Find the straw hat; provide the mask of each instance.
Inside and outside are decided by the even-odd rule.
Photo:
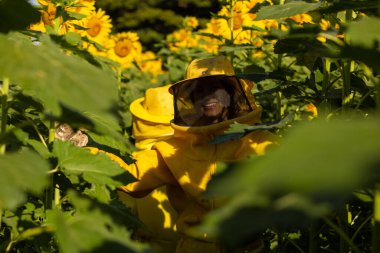
[[[146,90],[144,97],[139,98],[132,102],[130,106],[130,110],[133,115],[134,116],[149,122],[169,124],[172,119],[173,119],[174,115],[173,100],[173,96],[167,91],[170,85],[166,85],[166,86],[154,88],[150,88]]]

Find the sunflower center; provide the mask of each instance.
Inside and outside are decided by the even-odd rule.
[[[96,20],[92,19],[94,20],[89,20],[87,25],[88,25],[89,30],[88,28],[87,33],[92,37],[96,37],[100,32],[102,28],[102,26],[99,20]]]
[[[115,46],[114,48],[115,54],[119,56],[120,57],[124,57],[130,54],[131,51],[133,46],[131,42],[126,40],[122,40],[124,41],[118,41]]]

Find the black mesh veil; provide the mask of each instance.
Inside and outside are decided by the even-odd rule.
[[[174,107],[175,111],[174,120],[174,124],[185,126],[203,126],[217,123],[235,118],[243,115],[253,110],[252,109],[242,85],[236,76],[217,75],[213,75],[196,79],[186,80],[171,87],[171,91],[174,97]]]

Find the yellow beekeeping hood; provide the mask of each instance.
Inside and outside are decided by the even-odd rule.
[[[169,88],[169,92],[174,95],[174,109],[175,113],[173,123],[176,125],[187,127],[207,126],[198,124],[202,120],[198,120],[202,117],[199,110],[194,104],[194,98],[195,90],[206,89],[215,83],[223,83],[224,87],[228,88],[232,103],[231,102],[228,108],[231,116],[228,119],[240,118],[242,116],[258,109],[251,91],[253,87],[253,82],[248,80],[241,79],[236,76],[231,62],[224,56],[218,56],[211,58],[193,60],[187,67],[185,75],[185,79],[174,84]]]
[[[171,85],[167,85],[162,87],[150,88],[146,90],[144,97],[137,99],[131,103],[130,110],[133,116],[132,127],[132,135],[135,140],[135,144],[138,149],[148,149],[156,142],[171,136],[174,131],[171,126],[170,123],[174,116],[173,101],[173,96],[169,93],[168,89]]]

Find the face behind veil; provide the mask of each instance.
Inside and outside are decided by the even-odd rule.
[[[217,123],[238,117],[252,110],[238,78],[234,76],[218,75],[215,75],[186,81],[178,85],[173,87],[175,114],[174,123],[179,125],[188,126],[204,126]]]

